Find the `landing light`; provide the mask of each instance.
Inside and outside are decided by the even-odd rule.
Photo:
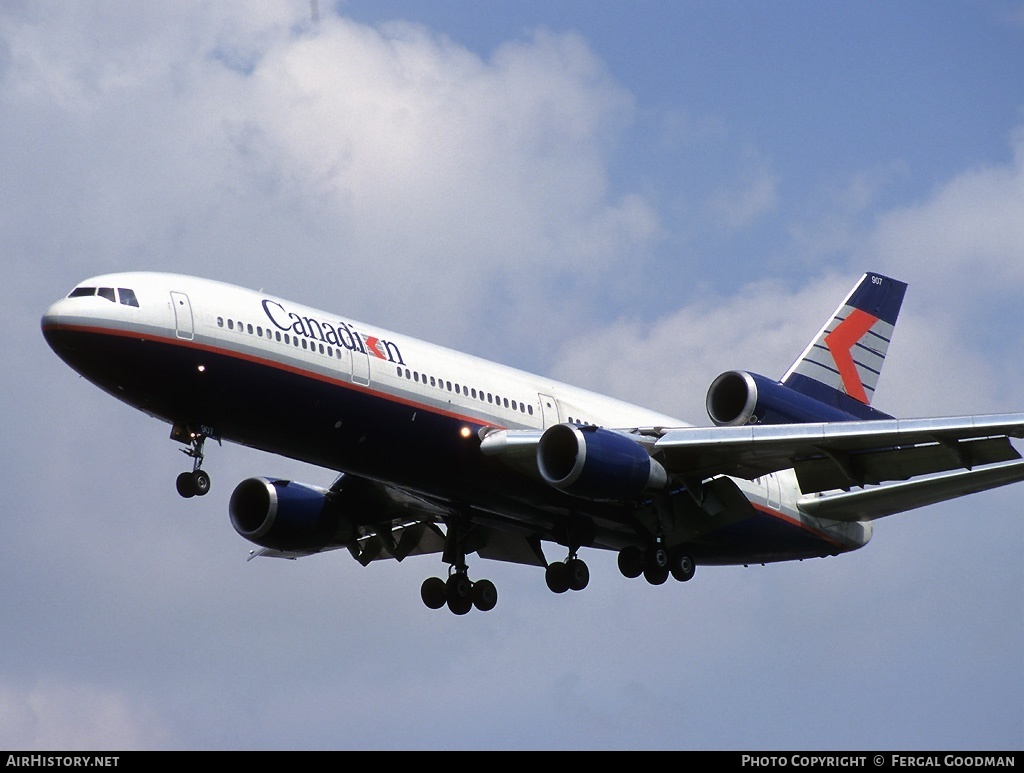
[[[205,372],[205,365],[199,365],[197,369],[200,373]]]
[[[461,437],[465,438],[469,438],[472,434],[471,428],[467,426],[463,426],[460,431]]]

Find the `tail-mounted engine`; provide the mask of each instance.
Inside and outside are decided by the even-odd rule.
[[[628,500],[640,497],[646,490],[665,488],[668,483],[668,476],[663,467],[651,457],[642,445],[623,434],[599,428],[569,424],[557,424],[545,431],[540,440],[537,451],[537,463],[540,474],[546,483],[573,495],[594,500]]]
[[[229,504],[229,512],[232,525],[240,535],[262,547],[286,551],[317,551],[328,546],[354,542],[356,536],[354,526],[343,514],[326,489],[290,481],[265,478],[250,478],[240,483],[232,493]]]
[[[808,395],[790,388],[780,382],[755,373],[740,371],[729,371],[718,376],[712,383],[707,393],[706,406],[711,419],[717,426],[739,426],[750,424],[810,423],[836,421],[847,421],[889,417],[865,405],[860,405],[859,415],[855,415],[826,404]]]

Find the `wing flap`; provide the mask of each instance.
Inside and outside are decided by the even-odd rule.
[[[995,488],[1024,480],[1024,460],[1019,459],[969,470],[963,470],[900,483],[840,493],[820,495],[804,495],[797,502],[798,508],[804,513],[822,518],[840,521],[867,521],[951,499]]]
[[[881,483],[885,481],[908,480],[914,477],[964,468],[971,469],[983,465],[1019,459],[1020,455],[1005,437],[919,445],[848,454],[842,457],[835,455],[795,462],[794,466],[801,490],[806,493]]]

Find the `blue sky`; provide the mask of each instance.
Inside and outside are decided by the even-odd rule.
[[[622,397],[701,424],[706,386],[726,368],[780,375],[863,271],[882,271],[911,285],[875,405],[902,416],[1019,411],[1024,403],[1024,314],[1024,3],[1007,2],[339,3],[320,2],[316,24],[308,2],[9,2],[0,7],[0,247],[12,290],[0,310],[7,367],[0,370],[7,495],[0,536],[8,551],[0,567],[0,745],[10,748],[737,749],[1020,749],[1024,736],[1024,534],[1016,486],[882,520],[866,549],[837,558],[763,567],[702,568],[692,583],[654,588],[619,577],[613,555],[589,554],[593,580],[585,593],[554,597],[532,568],[479,564],[502,594],[496,611],[458,618],[424,609],[417,588],[441,566],[430,557],[365,569],[341,554],[294,562],[244,561],[249,547],[229,526],[226,501],[236,482],[261,473],[326,484],[333,474],[232,445],[207,455],[215,487],[202,502],[178,499],[172,482],[184,463],[164,426],[123,406],[72,374],[46,347],[37,327],[43,309],[85,277],[112,270],[172,270],[241,284]]]

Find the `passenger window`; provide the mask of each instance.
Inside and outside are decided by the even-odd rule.
[[[136,307],[140,307],[133,289],[125,288],[118,288],[118,293],[121,304]]]
[[[98,288],[97,295],[106,299],[112,302],[116,302],[115,297],[115,293],[114,288],[102,287]]]
[[[224,327],[224,320],[222,317],[218,317],[217,320],[218,327]]]
[[[229,330],[233,330],[234,328],[234,324],[233,320],[229,319],[228,318],[227,325],[227,326]]]

